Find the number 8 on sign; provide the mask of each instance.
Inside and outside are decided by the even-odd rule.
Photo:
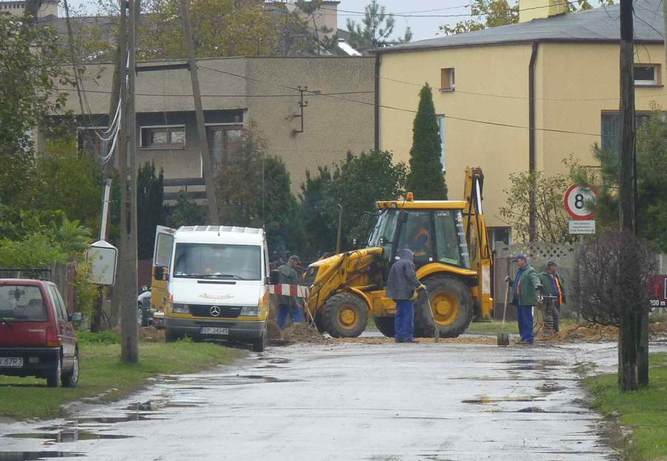
[[[566,210],[571,217],[576,220],[588,220],[593,218],[594,212],[588,208],[590,203],[595,203],[596,197],[594,192],[590,187],[578,185],[572,185],[567,190],[564,197],[564,205]]]

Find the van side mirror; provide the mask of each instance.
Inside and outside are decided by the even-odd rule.
[[[69,315],[69,321],[76,323],[80,323],[83,319],[83,314],[80,312],[75,312]]]

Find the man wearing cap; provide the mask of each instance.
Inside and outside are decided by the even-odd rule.
[[[559,332],[560,309],[561,305],[565,303],[565,291],[563,282],[557,271],[558,267],[554,261],[549,261],[546,266],[545,272],[541,273],[540,276],[544,294],[549,296],[549,300],[547,300],[547,319],[551,328],[550,334]]]
[[[541,297],[542,285],[539,277],[537,273],[528,263],[526,254],[518,254],[512,259],[516,264],[518,269],[513,284],[513,304],[517,306],[517,318],[521,339],[520,344],[532,344],[534,341],[533,324],[533,309]]]
[[[287,326],[288,318],[290,316],[293,323],[299,323],[304,321],[304,316],[300,306],[295,296],[281,295],[279,298],[277,317],[277,321],[279,329],[283,329]],[[281,265],[278,269],[279,283],[291,285],[299,285],[299,277],[296,269],[300,264],[300,260],[298,256],[292,254],[289,258],[286,264]]]

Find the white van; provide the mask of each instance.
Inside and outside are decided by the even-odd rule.
[[[167,342],[187,336],[196,339],[219,339],[251,343],[255,351],[263,351],[267,340],[266,323],[269,311],[268,272],[268,254],[264,229],[221,226],[185,226],[176,230],[158,226],[154,251],[152,297],[153,307],[163,311]]]

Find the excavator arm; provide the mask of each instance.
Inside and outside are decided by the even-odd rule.
[[[491,295],[491,278],[492,256],[489,244],[486,224],[482,206],[484,175],[480,167],[468,167],[465,172],[464,197],[467,204],[464,214],[464,224],[471,261],[471,268],[477,272],[479,284],[473,291],[473,296],[479,304],[479,317],[486,320],[492,318],[493,308],[493,299]]]

